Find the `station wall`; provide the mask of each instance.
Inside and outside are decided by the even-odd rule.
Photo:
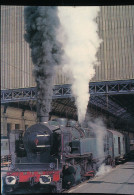
[[[30,126],[36,123],[37,121],[37,116],[36,112],[31,111],[27,110],[26,109],[23,113],[23,110],[19,108],[9,107],[4,111],[4,106],[1,106],[1,134],[2,136],[6,136],[8,135],[8,131],[16,129],[23,130],[25,130]]]

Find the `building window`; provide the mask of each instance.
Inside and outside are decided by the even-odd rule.
[[[118,153],[121,154],[121,150],[120,141],[120,137],[118,137]]]
[[[25,130],[27,130],[28,126],[29,125],[25,125]]]
[[[15,130],[20,129],[20,124],[15,124]]]
[[[9,135],[11,130],[11,123],[7,123],[7,136],[9,139]]]
[[[4,127],[3,122],[1,122],[1,135],[3,135],[3,131]]]

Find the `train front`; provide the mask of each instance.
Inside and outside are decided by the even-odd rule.
[[[50,186],[55,191],[56,191],[60,192],[62,188],[62,184],[61,180],[60,175],[62,168],[60,161],[61,136],[58,132],[59,128],[58,123],[54,122],[50,122],[46,120],[46,121],[42,122],[42,121],[37,124],[33,125],[26,130],[23,140],[24,148],[26,155],[22,157],[18,157],[16,156],[15,162],[12,167],[11,171],[9,171],[4,179],[4,187],[7,191],[12,191],[17,188],[21,185],[23,185],[23,184],[31,186],[32,188],[38,185],[39,189]],[[20,150],[19,154],[22,151]]]

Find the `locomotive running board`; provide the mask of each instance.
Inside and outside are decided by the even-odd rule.
[[[92,153],[88,153],[90,154],[80,155],[65,155],[65,158],[80,158],[87,157],[85,158],[89,157],[88,158],[92,156]]]

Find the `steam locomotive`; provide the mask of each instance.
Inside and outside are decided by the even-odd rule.
[[[83,128],[79,126],[77,122],[73,120],[68,120],[64,118],[57,119],[39,123],[34,125],[27,129],[23,137],[23,131],[19,130],[11,131],[10,136],[10,151],[12,155],[12,164],[9,170],[3,179],[3,185],[4,193],[11,193],[15,190],[22,185],[26,186],[27,185],[32,188],[36,187],[36,189],[43,189],[49,186],[53,192],[60,192],[64,189],[70,188],[70,187],[79,183],[87,178],[93,177],[98,169],[98,168],[102,158],[105,162],[105,163],[114,166],[114,164],[124,160],[123,157],[125,153],[129,152],[129,141],[128,137],[118,132],[111,130],[107,130],[107,134],[104,140],[104,156],[98,156],[97,146],[97,139],[94,133],[88,128]]]

